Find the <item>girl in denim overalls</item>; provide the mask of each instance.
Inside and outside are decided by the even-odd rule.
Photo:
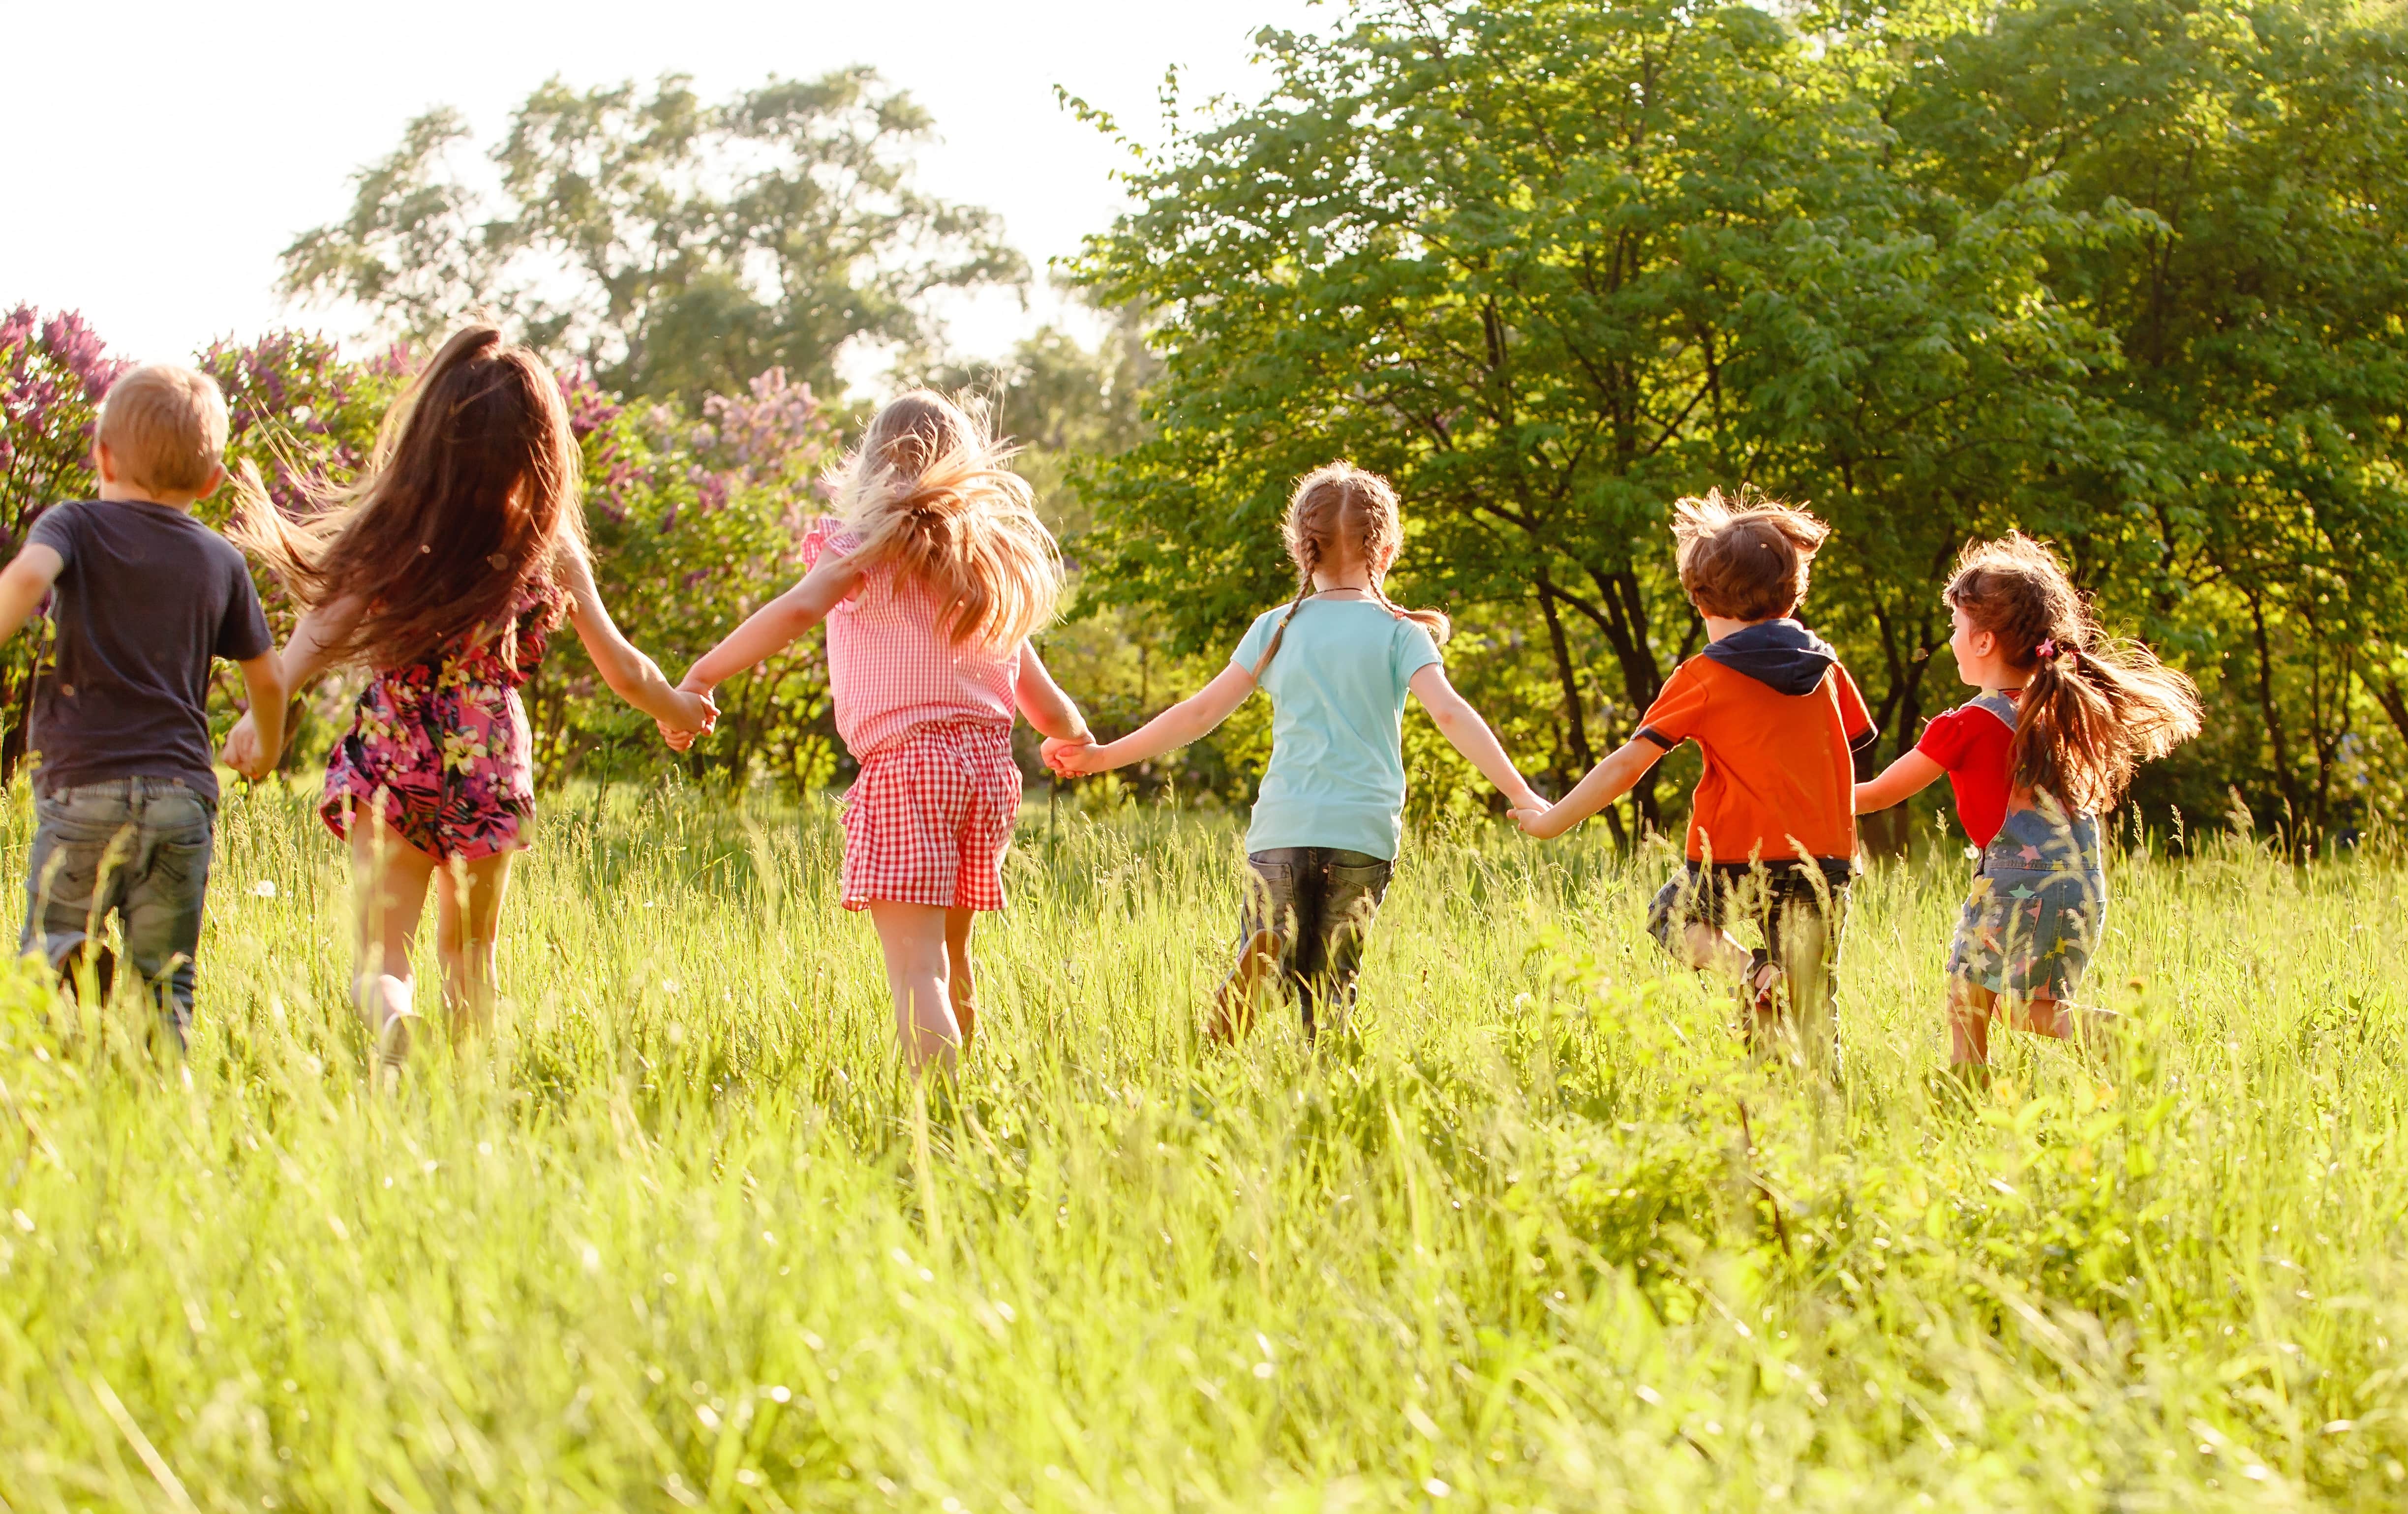
[[[2054,555],[2037,541],[2014,534],[1968,547],[1943,596],[1955,622],[1950,645],[1963,679],[1983,691],[1973,701],[1932,721],[1915,748],[1855,792],[1858,813],[1890,807],[1945,774],[1981,859],[1947,964],[1952,1069],[1969,1082],[1987,1079],[1989,1020],[2000,1012],[2019,1028],[2058,1038],[2094,1034],[2114,1021],[2113,1014],[2072,1003],[2103,926],[2107,893],[2097,818],[2119,801],[2139,761],[2157,758],[2200,730],[2196,687],[2141,647],[2109,643]]]

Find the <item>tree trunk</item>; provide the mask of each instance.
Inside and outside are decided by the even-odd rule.
[[[1577,775],[1584,776],[1597,763],[1588,737],[1577,680],[1577,673],[1557,607],[1557,597],[1543,564],[1536,570],[1535,581],[1555,659],[1566,710],[1570,743]]]
[[[2408,689],[2393,678],[2375,679],[2369,677],[2365,681],[2405,744],[2408,744]]]
[[[2286,846],[2296,851],[2300,839],[2296,834],[2301,811],[2296,776],[2291,765],[2287,743],[2273,691],[2270,639],[2260,602],[2252,593],[2250,605],[2258,663],[2258,685],[2262,716],[2265,720],[2277,784],[2286,807]]]

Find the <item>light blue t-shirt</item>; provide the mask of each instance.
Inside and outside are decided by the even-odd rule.
[[[1398,849],[1405,789],[1400,721],[1411,677],[1442,658],[1426,629],[1372,601],[1314,600],[1299,606],[1261,683],[1273,704],[1273,751],[1254,805],[1246,844],[1249,851],[1295,847],[1339,848],[1393,860]],[[1286,607],[1258,616],[1233,653],[1232,663],[1250,671],[1257,664]]]

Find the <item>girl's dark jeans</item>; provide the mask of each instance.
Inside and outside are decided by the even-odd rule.
[[[1307,1036],[1332,1020],[1342,1021],[1353,1001],[1365,945],[1393,873],[1393,862],[1345,849],[1284,847],[1251,853],[1246,903],[1241,914],[1240,951],[1259,932],[1270,932],[1282,984],[1298,999]]]

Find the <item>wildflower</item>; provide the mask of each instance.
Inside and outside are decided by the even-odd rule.
[[[253,884],[251,892],[257,896],[263,898],[275,898],[278,893],[278,885],[271,879],[260,879]]]

